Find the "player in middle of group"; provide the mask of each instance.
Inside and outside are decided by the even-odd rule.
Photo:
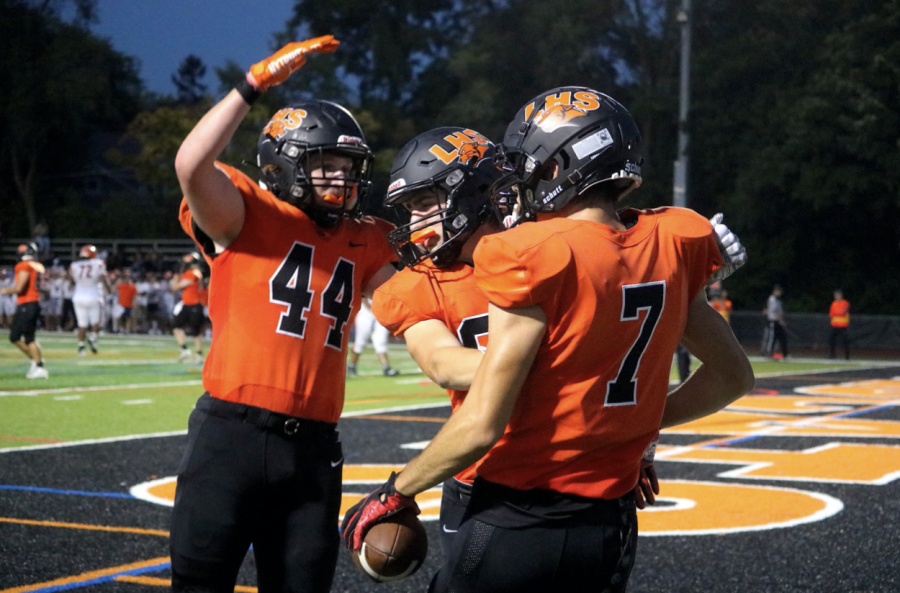
[[[372,308],[378,320],[397,336],[404,338],[411,356],[430,379],[447,390],[454,410],[461,404],[471,384],[488,340],[488,299],[476,286],[473,259],[474,250],[480,239],[503,229],[491,203],[491,186],[500,176],[493,163],[495,146],[478,132],[460,127],[443,127],[421,134],[409,142],[398,154],[393,164],[389,188],[384,204],[389,207],[405,209],[411,221],[389,234],[390,242],[406,267],[375,291]],[[444,483],[440,514],[442,554],[446,560],[452,538],[462,520],[476,471],[473,465]],[[746,255],[739,241],[718,218],[712,223],[722,243],[722,259],[733,264],[732,271],[745,260]],[[635,489],[636,502],[641,509],[659,492],[651,465],[645,468]]]
[[[104,261],[96,257],[97,251],[95,246],[90,244],[82,247],[79,252],[79,258],[70,264],[69,273],[75,288],[72,298],[78,329],[78,356],[86,356],[85,341],[93,354],[97,354],[97,343],[102,314],[102,307],[105,293],[111,292],[112,288],[106,272],[106,267]]]

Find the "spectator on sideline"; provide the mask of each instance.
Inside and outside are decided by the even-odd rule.
[[[133,281],[130,268],[125,268],[121,273],[116,287],[118,295],[118,304],[122,310],[119,320],[119,330],[123,333],[127,334],[134,333],[134,320],[132,313],[137,292],[137,287]]]
[[[730,325],[730,318],[733,308],[733,304],[728,298],[728,291],[723,289],[711,300],[711,304],[725,319]]]
[[[788,357],[788,348],[787,337],[785,329],[786,327],[782,300],[783,290],[781,286],[777,284],[773,287],[772,292],[768,298],[764,313],[766,317],[766,329],[763,342],[763,355],[777,360],[779,358],[775,352],[775,343],[779,341],[781,348],[781,357],[785,359]]]
[[[691,359],[689,351],[683,345],[679,344],[676,349],[676,356],[679,378],[679,383],[684,383],[690,374]]]
[[[357,366],[358,360],[370,338],[377,356],[382,366],[382,371],[385,376],[394,376],[399,375],[399,370],[393,369],[390,365],[387,349],[389,331],[377,321],[371,310],[369,299],[364,298],[354,324],[355,330],[354,345],[349,356],[347,375],[358,375]]]
[[[842,341],[846,361],[850,359],[850,347],[848,334],[850,321],[850,303],[845,299],[841,289],[836,289],[833,294],[834,301],[831,304],[829,313],[830,319],[831,331],[829,343],[830,345],[830,358],[835,360],[837,342]]]
[[[9,328],[16,308],[16,295],[11,293],[4,292],[0,297],[0,328]],[[4,267],[0,269],[0,288],[11,288],[15,286],[16,282],[12,272],[9,268]]]
[[[40,260],[46,259],[50,255],[51,249],[51,243],[49,235],[49,227],[45,220],[42,219],[35,225],[33,230],[34,238],[33,240],[38,250],[37,259]]]

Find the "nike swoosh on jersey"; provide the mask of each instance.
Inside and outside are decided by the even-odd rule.
[[[446,525],[444,525],[443,524],[442,529],[445,533],[454,533],[458,532],[458,530],[454,530],[448,529]]]
[[[331,462],[331,467],[336,467],[342,463],[343,459],[343,457],[339,459],[339,460]]]

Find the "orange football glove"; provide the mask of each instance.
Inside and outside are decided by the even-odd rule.
[[[331,34],[304,41],[290,43],[268,58],[252,66],[246,76],[247,82],[256,90],[260,92],[266,91],[269,87],[282,83],[296,70],[305,64],[307,53],[330,53],[335,51],[340,43]]]

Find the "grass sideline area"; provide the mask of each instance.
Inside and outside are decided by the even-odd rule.
[[[94,439],[181,432],[186,430],[188,416],[202,390],[200,365],[176,363],[178,349],[172,336],[119,335],[101,336],[98,355],[77,356],[75,334],[42,332],[39,337],[51,378],[44,380],[29,380],[24,377],[30,363],[8,340],[6,331],[0,333],[0,417],[0,449],[41,446]],[[360,358],[358,375],[347,379],[345,415],[353,415],[367,411],[446,404],[446,393],[422,374],[403,346],[393,346],[390,352],[392,365],[402,371],[397,377],[383,377],[375,353],[369,349]],[[859,367],[869,363],[804,359],[777,362],[766,359],[752,358],[754,369],[759,377],[809,373]],[[673,365],[671,381],[677,383],[677,373]]]

